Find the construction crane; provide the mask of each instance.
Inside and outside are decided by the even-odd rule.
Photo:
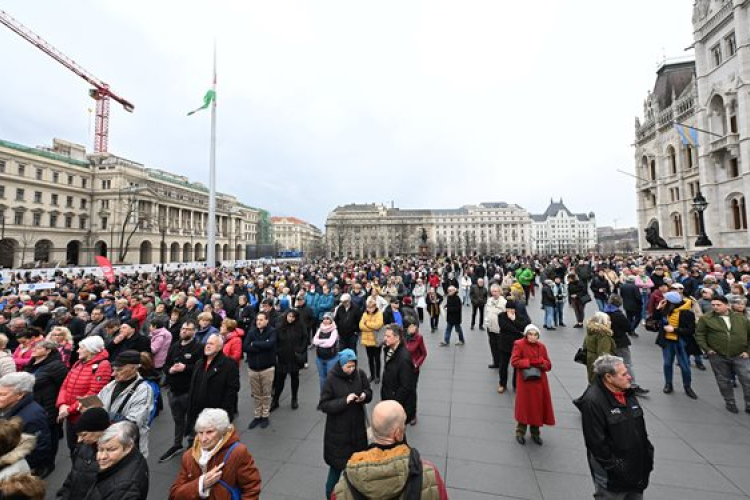
[[[89,94],[96,102],[94,152],[107,152],[108,148],[110,101],[112,99],[121,104],[126,111],[130,112],[134,111],[134,105],[113,92],[108,85],[83,68],[73,60],[61,52],[3,10],[0,10],[0,22],[11,30],[73,72],[95,88],[90,89]]]

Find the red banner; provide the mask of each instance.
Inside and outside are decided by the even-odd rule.
[[[108,282],[111,283],[115,281],[115,276],[113,268],[111,263],[106,257],[100,256],[95,256],[96,260],[103,272]]]

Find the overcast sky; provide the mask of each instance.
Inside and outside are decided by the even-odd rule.
[[[323,228],[327,214],[338,204],[387,202],[403,208],[448,208],[485,201],[508,201],[534,212],[544,211],[551,197],[561,198],[573,212],[596,212],[598,225],[636,225],[634,180],[615,170],[634,171],[634,118],[642,115],[642,102],[654,84],[657,65],[665,57],[684,57],[692,39],[692,2],[681,0],[606,2],[600,0],[474,1],[283,1],[101,1],[5,0],[2,8],[110,85],[137,107],[132,115],[113,102],[110,125],[110,152],[149,166],[177,172],[208,184],[210,114],[184,116],[199,105],[211,82],[213,38],[218,39],[218,188],[251,205],[263,207],[275,215],[295,215]],[[28,145],[50,145],[54,136],[93,147],[93,125],[86,83],[6,28],[0,26],[0,53],[3,59],[0,83],[0,138]]]

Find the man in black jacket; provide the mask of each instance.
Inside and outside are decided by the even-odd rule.
[[[144,352],[151,354],[150,342],[149,338],[140,334],[138,320],[132,319],[126,322],[121,324],[119,332],[106,346],[110,359],[114,360],[122,352],[129,350],[134,350],[140,352]]]
[[[334,315],[334,320],[339,334],[341,350],[348,348],[356,352],[357,347],[357,334],[359,331],[359,322],[362,316],[362,312],[357,306],[352,303],[350,294],[345,293],[340,296],[340,304]]]
[[[471,330],[474,330],[477,311],[479,312],[479,329],[484,331],[484,308],[488,299],[488,292],[484,285],[484,278],[480,278],[471,286],[469,294],[472,307],[472,313]]]
[[[638,337],[636,329],[641,320],[642,302],[641,292],[636,285],[636,277],[632,275],[626,277],[625,281],[621,284],[619,293],[622,300],[623,307],[629,323],[629,332],[631,336]]]
[[[166,462],[183,451],[183,440],[187,432],[186,425],[190,386],[196,364],[201,360],[203,353],[203,346],[195,339],[196,324],[190,320],[182,324],[179,334],[179,340],[171,345],[167,355],[163,369],[169,389],[168,395],[171,412],[175,427],[173,446],[169,449],[159,458],[159,462]]]
[[[196,420],[201,411],[206,408],[219,408],[226,411],[231,421],[237,412],[238,394],[240,387],[239,371],[238,364],[223,354],[223,337],[219,335],[211,335],[203,347],[203,359],[194,367],[188,399],[187,428],[191,432]]]
[[[604,354],[594,362],[595,380],[576,403],[582,415],[582,425],[589,463],[597,498],[613,498],[633,500],[641,500],[649,482],[649,477],[653,467],[654,449],[648,438],[643,411],[631,387],[631,378],[622,358]]]
[[[243,345],[243,350],[246,354],[252,396],[254,403],[254,418],[247,428],[252,429],[259,425],[265,429],[269,424],[269,419],[276,359],[276,350],[277,336],[274,329],[269,323],[270,319],[266,312],[260,311],[256,317],[256,325],[246,334]]]
[[[381,393],[381,401],[390,399],[398,401],[403,407],[407,416],[407,422],[415,421],[417,396],[416,391],[416,378],[414,365],[411,356],[404,343],[404,331],[398,324],[388,324],[384,330],[384,357],[385,361],[382,378]]]
[[[608,298],[608,303],[605,307],[605,311],[610,317],[613,334],[613,339],[615,343],[615,354],[623,359],[631,378],[631,387],[636,395],[641,396],[650,392],[649,390],[642,388],[635,383],[635,378],[632,363],[632,359],[630,349],[631,342],[628,335],[630,332],[630,323],[619,307],[623,305],[623,300],[618,294],[613,294]]]

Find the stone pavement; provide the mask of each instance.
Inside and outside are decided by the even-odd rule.
[[[429,324],[423,330],[429,353],[419,382],[418,426],[406,428],[408,441],[439,466],[453,500],[526,499],[564,500],[592,498],[593,489],[587,465],[579,413],[570,401],[581,394],[586,386],[585,368],[572,362],[573,355],[582,341],[583,330],[568,328],[542,332],[542,340],[548,347],[553,365],[549,378],[558,425],[541,429],[545,446],[519,445],[514,441],[513,393],[497,394],[497,371],[488,369],[489,356],[486,332],[470,329],[470,308],[465,307],[463,322],[467,345],[457,348],[455,331],[451,347],[437,347],[443,332],[429,333]],[[633,356],[638,383],[653,391],[641,400],[646,410],[646,424],[656,451],[655,467],[646,499],[719,500],[750,498],[750,414],[732,415],[725,410],[711,371],[693,371],[693,386],[700,399],[689,400],[679,388],[672,395],[663,394],[661,351],[654,343],[654,334],[641,330],[641,338],[634,339]],[[280,409],[272,414],[270,428],[247,431],[252,408],[244,369],[237,424],[243,442],[248,445],[259,466],[263,482],[262,500],[323,499],[327,468],[323,460],[324,415],[315,410],[319,394],[317,373],[314,364],[302,372],[299,410],[291,411],[288,381]],[[152,428],[150,442],[151,499],[165,499],[179,468],[179,458],[162,465],[156,460],[171,444],[172,427],[168,406]],[[71,467],[62,447],[57,469],[48,479],[51,499]],[[541,327],[543,315],[537,297],[528,308],[536,324]],[[675,388],[681,387],[680,371],[675,367]],[[572,310],[567,309],[567,324],[574,324]],[[595,309],[593,302],[586,307],[590,315]],[[742,397],[737,389],[738,405],[742,408]],[[366,356],[360,348],[364,367]]]

